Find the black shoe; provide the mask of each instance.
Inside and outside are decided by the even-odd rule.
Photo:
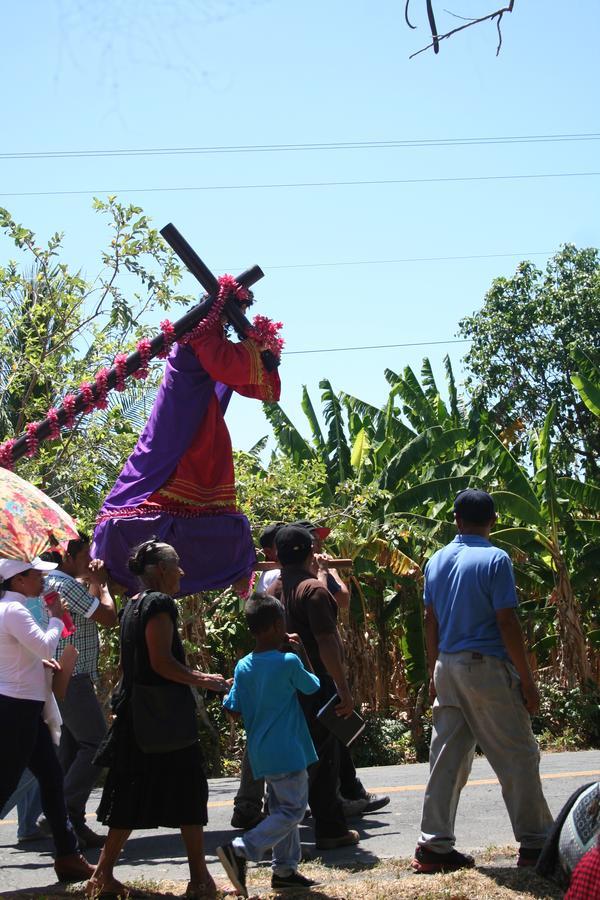
[[[296,871],[287,876],[280,876],[272,874],[271,887],[276,890],[297,889],[301,888],[305,889],[309,889],[321,883],[320,882],[304,877]]]
[[[452,872],[466,868],[473,868],[475,864],[474,858],[469,855],[461,853],[455,850],[445,853],[438,853],[419,846],[415,850],[415,855],[411,864],[414,871],[423,874],[434,874]]]
[[[88,848],[90,849],[103,847],[106,839],[105,836],[93,831],[86,823],[74,827],[75,833],[76,834],[80,849]]]
[[[235,890],[244,897],[248,896],[246,885],[246,876],[247,862],[245,858],[236,856],[232,843],[217,847],[216,852]]]
[[[20,845],[26,843],[33,842],[37,842],[47,840],[48,835],[44,832],[36,825],[30,833],[23,835],[17,837],[17,843]]]
[[[240,830],[246,831],[256,827],[267,816],[261,812],[251,815],[245,815],[234,808],[234,812],[231,819],[231,827]]]
[[[365,808],[362,814],[364,815],[368,813],[376,811],[386,806],[390,803],[391,799],[388,795],[379,795],[372,793],[366,792],[361,799],[367,801]]]
[[[537,865],[541,852],[541,848],[530,848],[520,847],[517,860],[516,867],[533,867]]]

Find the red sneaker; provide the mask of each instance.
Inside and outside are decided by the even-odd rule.
[[[463,854],[455,850],[445,853],[438,853],[419,846],[417,846],[413,860],[411,865],[414,871],[421,874],[434,874],[451,872],[466,868],[473,868],[475,864],[474,858],[469,855]]]

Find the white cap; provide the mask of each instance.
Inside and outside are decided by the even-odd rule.
[[[58,567],[56,563],[43,561],[38,557],[30,561],[0,558],[0,579],[7,580],[19,574],[32,569],[42,572],[52,571]]]

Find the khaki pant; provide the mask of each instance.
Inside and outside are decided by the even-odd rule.
[[[543,794],[539,773],[539,751],[520,690],[520,680],[514,665],[498,658],[465,651],[452,654],[441,653],[435,667],[434,678],[437,696],[433,709],[433,729],[430,752],[430,774],[424,799],[419,845],[438,853],[448,853],[455,845],[454,825],[459,798],[470,772],[476,745],[480,747],[497,775],[516,839],[522,847],[541,848],[553,820]]]

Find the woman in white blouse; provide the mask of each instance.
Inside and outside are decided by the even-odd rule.
[[[63,792],[63,777],[49,729],[42,716],[48,690],[43,662],[52,660],[63,628],[62,618],[67,607],[59,596],[49,607],[50,620],[46,631],[42,630],[24,604],[25,598],[40,595],[43,587],[43,573],[55,568],[56,564],[44,562],[36,558],[32,562],[0,558],[0,725],[2,736],[0,743],[0,809],[16,787],[25,768],[29,768],[39,781],[43,811],[51,828],[56,848],[55,870],[59,880],[72,881],[88,878],[94,869],[79,852],[76,838],[67,814]]]

